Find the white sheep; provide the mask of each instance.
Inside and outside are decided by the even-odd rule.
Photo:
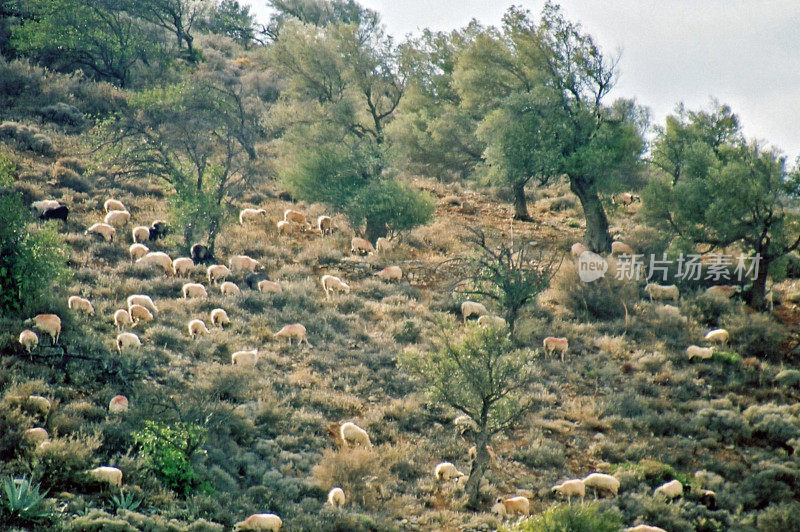
[[[278,232],[281,235],[291,235],[298,231],[298,226],[290,222],[283,220],[281,220],[276,223]]]
[[[492,327],[502,329],[507,327],[508,325],[505,319],[499,316],[493,315],[483,315],[478,318],[477,323],[479,326],[486,327]]]
[[[272,514],[253,514],[243,521],[239,522],[234,525],[233,532],[257,531],[262,532],[279,532],[282,526],[282,521],[279,516]]]
[[[118,414],[124,412],[128,410],[129,404],[128,400],[125,396],[121,395],[116,395],[110,400],[109,405],[109,412],[113,414]]]
[[[135,294],[127,297],[127,304],[129,308],[134,304],[138,304],[143,306],[151,310],[154,314],[158,314],[158,309],[150,296],[145,295],[141,294]]]
[[[350,422],[345,422],[340,427],[339,434],[340,432],[340,437],[345,446],[363,446],[368,448],[372,448],[372,446],[368,433],[363,429],[354,423]]]
[[[216,308],[211,311],[210,315],[210,319],[212,326],[223,327],[230,324],[230,320],[225,310],[221,308]]]
[[[254,272],[260,265],[258,261],[246,255],[237,255],[231,257],[229,260],[230,272],[241,272],[245,271],[250,272]]]
[[[133,333],[127,332],[122,332],[117,336],[116,341],[116,345],[119,352],[130,347],[137,347],[141,346],[141,342],[138,336]]]
[[[345,495],[343,490],[339,487],[334,487],[329,491],[328,498],[328,504],[334,508],[340,508],[345,505]]]
[[[252,368],[257,364],[259,357],[257,349],[253,349],[249,351],[239,351],[235,352],[231,355],[232,365],[236,365],[244,367],[248,367]]]
[[[476,423],[469,415],[464,414],[457,416],[454,420],[454,425],[457,431],[462,435],[469,431],[476,432],[478,428]]]
[[[88,473],[89,477],[98,482],[107,483],[113,486],[121,486],[123,475],[121,470],[115,467],[107,466],[102,466],[91,470]]]
[[[116,233],[116,229],[110,225],[103,223],[95,223],[85,231],[86,235],[92,234],[96,234],[101,236],[105,241],[112,241]]]
[[[690,345],[686,350],[688,360],[692,360],[694,358],[698,358],[704,360],[712,359],[714,347],[703,348],[695,345]]]
[[[281,285],[277,282],[268,280],[260,280],[257,285],[259,292],[266,293],[282,293],[282,289]]]
[[[199,319],[193,319],[188,323],[187,327],[190,337],[194,340],[196,336],[203,335],[211,333],[210,332],[203,321]]]
[[[567,496],[569,505],[571,505],[571,496],[576,496],[580,498],[582,504],[584,503],[585,493],[585,485],[581,479],[573,479],[571,480],[567,480],[551,488],[552,492],[560,494],[563,496]]]
[[[738,293],[741,293],[741,287],[737,286],[725,285],[715,285],[717,286],[712,286],[706,289],[705,293],[708,295],[718,296],[717,297],[729,299]]]
[[[245,221],[255,221],[261,218],[266,218],[266,210],[262,209],[245,208],[240,211],[239,216],[240,225],[244,225]]]
[[[38,335],[33,331],[26,329],[21,332],[19,338],[19,343],[25,348],[28,353],[31,353],[33,348],[37,347],[39,342]]]
[[[597,497],[599,492],[608,492],[615,496],[618,494],[620,483],[618,479],[611,475],[600,473],[592,473],[582,480],[585,486],[593,489],[595,494],[595,500]]]
[[[487,309],[483,304],[471,301],[465,301],[461,304],[460,308],[462,316],[465,322],[468,318],[473,317],[479,317],[483,315],[488,313]]]
[[[623,532],[667,532],[662,528],[645,524],[641,524],[633,527],[626,528]]]
[[[589,250],[584,244],[580,243],[576,243],[571,246],[570,252],[573,259],[579,258],[582,253]]]
[[[62,204],[56,200],[40,200],[35,202],[31,203],[31,208],[37,211],[37,215],[41,216],[43,214],[48,210],[57,208]]]
[[[628,206],[632,204],[637,201],[641,203],[641,197],[630,193],[620,193],[613,199],[613,203],[618,202],[625,206]]]
[[[48,440],[49,436],[47,430],[41,427],[34,427],[36,428],[27,429],[23,434],[24,439],[29,442],[35,444],[39,444],[43,442]]]
[[[187,276],[191,273],[195,266],[193,260],[189,257],[178,257],[173,262],[173,274],[177,276]]]
[[[24,321],[27,323],[33,323],[35,327],[50,335],[53,342],[53,344],[57,343],[61,332],[61,320],[56,314],[40,314],[32,318]]]
[[[202,284],[196,283],[185,283],[182,288],[183,299],[193,298],[197,298],[201,297],[204,298],[208,296],[206,288]]]
[[[613,241],[611,248],[611,254],[615,256],[618,255],[624,255],[633,256],[634,252],[633,248],[629,245],[625,243],[618,241]]]
[[[241,295],[241,291],[238,286],[234,283],[229,281],[225,281],[220,284],[220,293],[223,295]]]
[[[162,268],[167,275],[171,275],[173,272],[173,264],[171,258],[166,253],[158,251],[160,252],[151,252],[135,261],[137,264],[148,265],[154,265]]]
[[[209,284],[215,284],[217,281],[221,281],[231,274],[230,269],[224,265],[217,264],[215,265],[211,265],[207,267],[207,277]]]
[[[387,238],[383,237],[379,237],[376,241],[376,245],[375,246],[378,254],[384,254],[391,251],[394,247],[392,241]]]
[[[673,500],[683,495],[683,486],[681,482],[677,480],[672,480],[660,486],[654,490],[654,496],[663,496],[669,501]]]
[[[284,216],[283,220],[287,222],[298,224],[303,227],[310,227],[306,217],[303,213],[290,209],[284,211]]]
[[[150,310],[143,306],[138,304],[134,304],[129,307],[128,312],[130,319],[134,326],[138,325],[139,322],[149,322],[153,321],[153,315]]]
[[[317,229],[323,236],[327,234],[332,234],[333,231],[332,220],[330,216],[322,215],[317,218]]]
[[[560,352],[560,356],[562,363],[569,348],[568,339],[563,337],[548,337],[543,340],[543,346],[546,354],[549,356],[557,351]]]
[[[392,265],[385,268],[376,274],[379,278],[385,281],[391,281],[396,280],[398,281],[402,279],[402,271],[400,267]]]
[[[114,322],[118,330],[121,331],[125,325],[132,325],[133,323],[128,310],[122,309],[118,309],[114,314]]]
[[[137,226],[132,229],[132,239],[134,243],[144,242],[149,241],[150,233],[150,228],[147,226]]]
[[[95,313],[93,306],[89,300],[78,296],[70,296],[68,300],[68,308],[71,309],[79,310],[91,316]]]
[[[477,446],[473,446],[468,449],[468,459],[472,461],[476,460],[477,454]],[[490,445],[486,445],[486,449],[491,461],[494,463],[497,459],[496,455],[493,449]]]
[[[145,256],[150,252],[149,248],[145,245],[140,243],[133,243],[129,248],[129,253],[132,262],[133,262]]]
[[[671,299],[678,302],[679,296],[679,288],[675,285],[659,285],[655,283],[649,283],[645,286],[644,290],[649,296],[651,302],[654,300]]]
[[[367,240],[359,237],[353,237],[351,240],[351,248],[350,252],[359,254],[364,255],[375,253],[375,249],[373,245]]]
[[[447,481],[452,479],[456,479],[460,477],[465,476],[465,474],[459,471],[452,463],[448,462],[444,462],[437,464],[434,470],[434,476],[437,481]]]
[[[116,228],[121,228],[128,224],[130,220],[130,213],[125,210],[114,210],[107,213],[104,219],[104,223]],[[149,237],[149,231],[148,234]]]
[[[107,213],[114,211],[127,211],[127,210],[123,203],[115,199],[107,199],[104,204],[104,211]]]
[[[725,329],[716,329],[709,332],[705,335],[704,340],[711,343],[717,343],[727,345],[729,341],[729,332]]]
[[[517,496],[503,499],[505,498],[498,497],[495,504],[492,508],[492,512],[504,516],[512,517],[516,515],[525,516],[530,516],[530,500],[523,496]]]
[[[276,338],[288,338],[290,346],[293,339],[297,339],[299,345],[305,342],[308,347],[312,347],[307,338],[307,332],[305,327],[302,324],[297,323],[286,325],[273,335]]]
[[[326,295],[326,299],[330,300],[331,293],[342,292],[346,294],[350,294],[350,286],[344,282],[338,277],[331,275],[324,275],[321,279],[321,283]]]

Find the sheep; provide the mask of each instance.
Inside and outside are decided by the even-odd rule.
[[[280,220],[276,224],[279,235],[292,235],[297,231],[298,227],[294,224],[288,221]]]
[[[454,425],[457,431],[462,435],[469,431],[476,432],[477,430],[477,424],[469,415],[463,414],[455,418]]]
[[[593,488],[595,495],[596,500],[599,492],[608,492],[615,496],[618,494],[620,483],[618,479],[610,475],[601,473],[592,473],[582,480],[585,486],[588,487]]]
[[[121,228],[128,224],[130,220],[130,213],[125,210],[114,210],[107,213],[104,219],[104,223],[105,223],[116,228]]]
[[[485,314],[489,314],[486,308],[483,304],[471,301],[466,301],[461,304],[460,308],[462,316],[465,322],[466,322],[468,318],[475,316],[475,317],[479,317]]]
[[[362,428],[351,422],[346,422],[341,425],[339,431],[340,437],[345,446],[363,446],[367,448],[372,448],[372,446],[368,433]]]
[[[207,277],[209,284],[214,284],[218,281],[224,280],[227,276],[231,274],[229,268],[224,265],[217,264],[208,266],[207,271]]]
[[[563,482],[551,488],[551,492],[567,496],[569,505],[571,505],[571,496],[578,496],[583,504],[585,496],[585,486],[582,480],[578,479],[571,479]]]
[[[575,259],[579,258],[582,253],[590,250],[584,244],[580,243],[576,243],[571,246],[570,252],[572,257]]]
[[[130,316],[129,311],[122,309],[118,309],[114,314],[114,321],[115,325],[119,331],[122,331],[125,325],[133,324],[133,321]]]
[[[210,251],[207,246],[200,244],[194,244],[190,250],[190,255],[192,259],[195,263],[204,263],[214,259]]]
[[[122,486],[122,482],[123,474],[121,470],[115,467],[107,466],[103,466],[90,470],[88,473],[89,477],[97,482],[106,483],[118,487]]]
[[[148,265],[154,265],[163,269],[167,275],[173,274],[173,264],[171,259],[165,252],[149,252],[148,254],[140,258],[136,262],[137,264]]]
[[[654,496],[663,496],[669,501],[673,500],[683,495],[683,486],[679,480],[673,480],[660,486],[654,490]]]
[[[725,329],[716,329],[709,332],[705,335],[704,340],[711,343],[719,343],[725,345],[727,345],[729,341],[729,332]]]
[[[353,237],[351,240],[351,246],[350,253],[353,254],[366,255],[375,253],[375,249],[373,245],[367,240],[359,237]]]
[[[130,347],[137,347],[141,346],[141,342],[139,338],[134,333],[126,332],[122,332],[117,336],[116,341],[116,345],[119,352]]]
[[[630,256],[634,255],[634,249],[629,245],[619,241],[613,241],[611,248],[611,255],[626,255]]]
[[[257,287],[258,291],[264,293],[282,293],[282,289],[281,285],[277,282],[264,279],[258,282]]]
[[[630,193],[621,193],[616,196],[614,203],[618,202],[625,206],[629,206],[635,202],[641,202],[641,197]]]
[[[188,323],[187,327],[189,334],[192,339],[195,339],[196,336],[208,334],[210,332],[203,321],[199,319],[193,319]]]
[[[323,236],[327,234],[332,234],[333,232],[332,220],[330,216],[322,215],[317,218],[317,229]]]
[[[633,527],[626,528],[623,532],[667,532],[662,528],[645,524],[641,524]]]
[[[138,304],[134,304],[129,307],[128,312],[130,319],[134,326],[138,325],[139,322],[149,322],[153,321],[153,316],[151,312],[145,307]]]
[[[512,517],[516,515],[525,516],[530,516],[530,502],[525,496],[517,496],[505,499],[498,497],[495,503],[492,507],[492,512],[504,516]]]
[[[376,241],[376,245],[375,245],[377,253],[382,254],[389,252],[394,248],[394,244],[388,239],[384,237],[379,237]]]
[[[38,216],[40,216],[46,212],[47,210],[54,209],[62,205],[59,201],[55,200],[41,200],[31,203],[31,208],[35,210]]]
[[[478,318],[477,323],[479,326],[486,327],[492,327],[502,329],[507,327],[508,325],[505,319],[499,316],[493,315],[483,315]]]
[[[297,339],[300,346],[304,341],[310,349],[312,347],[308,340],[306,328],[302,324],[297,323],[286,325],[272,336],[276,338],[287,338],[289,341],[290,346],[293,339]]]
[[[253,368],[257,363],[259,358],[258,354],[257,349],[253,349],[249,351],[239,351],[235,352],[231,355],[232,365],[235,365]]]
[[[158,309],[151,298],[149,296],[140,294],[135,294],[127,297],[127,304],[129,308],[134,304],[138,304],[143,306],[147,308],[153,312],[153,314],[158,314]]]
[[[324,275],[321,279],[321,283],[327,299],[330,300],[331,293],[339,292],[343,292],[346,294],[350,294],[350,287],[338,277],[331,275]]]
[[[70,296],[68,300],[68,308],[71,309],[79,310],[91,316],[95,313],[93,306],[89,300],[78,296]]]
[[[233,532],[256,531],[261,531],[278,532],[282,526],[282,521],[279,516],[272,514],[253,514],[243,521],[239,522],[234,525]]]
[[[185,283],[182,288],[183,299],[194,298],[204,298],[208,297],[207,291],[205,287],[201,284],[197,283]]]
[[[127,211],[127,209],[122,202],[115,199],[107,199],[104,204],[104,209],[105,213],[109,213],[113,211]]]
[[[245,221],[256,221],[261,217],[266,218],[266,210],[262,209],[245,208],[240,211],[239,216],[239,221],[241,225],[244,225]]]
[[[45,415],[51,410],[52,406],[51,402],[45,397],[38,395],[29,395],[26,402],[31,406],[38,412]]]
[[[26,329],[21,332],[19,338],[19,343],[25,348],[28,353],[31,353],[33,348],[37,347],[39,342],[38,335],[33,331]]]
[[[220,293],[223,295],[241,295],[241,291],[237,285],[232,282],[226,281],[220,284]]]
[[[157,220],[150,225],[149,230],[149,241],[155,241],[166,236],[168,232],[168,227],[165,221]]]
[[[284,216],[283,220],[287,222],[299,224],[301,226],[306,227],[310,227],[305,215],[301,212],[290,209],[284,211]]]
[[[39,217],[40,220],[49,220],[60,219],[66,223],[69,212],[68,206],[63,205],[59,205],[59,206],[45,210]]]
[[[400,267],[392,265],[394,266],[389,266],[383,269],[379,272],[376,275],[381,279],[388,282],[389,281],[397,280],[398,281],[402,279],[402,271]]]
[[[460,477],[465,476],[465,474],[459,471],[452,463],[448,462],[444,462],[437,464],[434,470],[434,476],[437,481],[447,481],[452,479],[456,479]]]
[[[222,328],[226,325],[230,325],[230,320],[225,310],[221,308],[216,308],[211,311],[210,315],[210,319],[212,326],[217,326]]]
[[[188,257],[178,257],[173,262],[173,274],[176,276],[188,276],[191,272],[195,266],[193,260]]]
[[[563,337],[548,337],[543,340],[543,345],[545,352],[548,356],[559,350],[562,363],[569,348],[568,339]]]
[[[334,508],[341,508],[345,503],[345,495],[343,490],[339,487],[334,487],[329,491],[328,496],[328,504]]]
[[[129,253],[132,263],[139,259],[147,255],[150,251],[148,247],[143,244],[139,243],[133,243],[129,248]]]
[[[40,314],[27,320],[24,323],[33,323],[35,327],[50,335],[54,345],[57,343],[61,332],[61,320],[56,314]]]
[[[472,461],[476,459],[477,455],[477,446],[473,446],[468,449],[468,459]],[[493,449],[490,445],[486,445],[486,449],[492,462],[496,462],[497,457]]]
[[[103,223],[95,223],[89,228],[85,232],[86,235],[93,234],[99,235],[106,241],[112,241],[116,233],[116,229],[110,225]]]
[[[150,228],[146,226],[137,226],[132,229],[132,239],[134,243],[149,241],[150,239]]]
[[[678,302],[679,296],[679,288],[675,285],[660,285],[653,283],[649,283],[645,286],[644,290],[648,295],[651,302],[654,300],[671,299]]]
[[[36,427],[24,431],[23,436],[25,440],[33,444],[39,444],[49,439],[49,435],[47,430],[41,427]]]
[[[686,350],[687,356],[689,360],[691,360],[696,357],[701,359],[706,360],[710,359],[713,355],[713,347],[705,348],[700,347],[695,345],[690,345]]]
[[[124,412],[128,410],[129,404],[128,400],[125,396],[121,395],[116,395],[110,400],[109,405],[109,412],[113,414],[118,414]]]
[[[715,285],[717,286],[712,286],[706,289],[705,294],[719,297],[728,299],[732,298],[735,294],[741,293],[741,286],[719,285]]]
[[[708,507],[712,509],[716,506],[716,502],[717,494],[712,490],[700,488],[698,494],[703,505]]]
[[[253,272],[261,266],[258,261],[245,255],[237,255],[231,257],[229,260],[229,264],[231,272],[238,272],[242,271]]]

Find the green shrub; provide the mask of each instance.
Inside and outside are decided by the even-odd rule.
[[[39,447],[35,450],[33,460],[34,472],[46,488],[60,490],[67,490],[81,484],[85,479],[85,471],[91,468],[95,459],[94,453],[102,444],[97,436],[84,436],[79,434],[65,438],[51,438],[49,445]]]
[[[41,492],[38,484],[32,484],[28,478],[19,479],[7,478],[2,481],[0,497],[0,524],[23,526],[43,525],[52,519],[54,513],[47,505],[45,500],[46,492]]]
[[[721,322],[721,326],[729,331],[732,345],[737,352],[747,357],[753,356],[761,358],[776,358],[780,356],[781,350],[781,345],[787,337],[787,330],[769,315],[761,313],[749,314],[742,313],[726,316]]]
[[[622,527],[622,518],[615,510],[600,511],[597,505],[590,504],[582,506],[571,506],[557,505],[550,508],[544,512],[522,522],[509,530],[515,532],[618,532]]]
[[[757,517],[756,526],[757,530],[765,532],[779,531],[800,530],[800,502],[796,501],[785,502],[787,503],[772,504],[760,512]]]
[[[426,225],[432,218],[435,205],[427,193],[414,189],[407,185],[398,181],[390,179],[385,179],[371,183],[362,188],[350,201],[345,210],[353,227],[359,227],[365,222],[369,234],[370,228],[382,229],[386,228],[391,232],[407,231],[419,225]],[[380,235],[367,235],[367,237]]]
[[[708,327],[717,327],[724,316],[733,310],[732,303],[727,299],[714,296],[703,293],[693,297],[689,297],[682,306],[682,312],[691,318]]]
[[[168,423],[146,420],[144,424],[144,428],[134,433],[134,439],[139,446],[142,454],[148,461],[150,466],[153,470],[169,488],[182,495],[187,495],[197,490],[204,491],[208,489],[207,483],[198,476],[194,469],[192,462],[192,456],[205,440],[207,431],[202,427],[191,423],[183,422]]]
[[[590,283],[581,281],[577,273],[577,268],[572,261],[565,261],[557,276],[555,285],[557,293],[557,300],[578,316],[586,319],[609,320],[623,318],[633,312],[634,305],[638,299],[638,288],[635,281],[617,280],[611,271],[602,278]]]
[[[40,108],[39,114],[47,121],[61,125],[80,126],[83,122],[83,116],[80,110],[76,107],[59,101],[58,103]]]

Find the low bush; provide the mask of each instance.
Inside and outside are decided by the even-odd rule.
[[[722,319],[720,325],[729,331],[731,340],[731,346],[744,357],[777,358],[781,355],[781,344],[786,340],[787,334],[786,329],[769,315],[760,313],[752,314],[739,313],[730,315]]]
[[[550,508],[541,514],[534,516],[507,530],[514,532],[618,532],[622,526],[622,519],[618,512],[611,510],[601,511],[597,505],[588,504],[583,506],[569,506],[557,505]]]
[[[635,304],[639,298],[638,287],[635,281],[622,280],[616,279],[611,270],[602,278],[590,283],[583,282],[578,276],[576,265],[570,261],[565,261],[556,277],[555,286],[557,300],[577,316],[585,319],[608,320],[623,318],[632,313]]]

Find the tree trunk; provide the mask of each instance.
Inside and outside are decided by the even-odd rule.
[[[768,276],[768,270],[772,260],[762,256],[758,265],[758,273],[755,280],[753,282],[752,287],[747,297],[749,305],[753,308],[759,310],[763,310],[765,306],[766,285]]]
[[[596,253],[608,253],[611,249],[611,238],[608,231],[608,220],[605,212],[597,193],[591,185],[581,178],[576,178],[570,177],[570,187],[572,191],[579,199],[584,211],[586,226],[586,231],[584,236],[583,243],[591,250]]]
[[[208,247],[210,255],[214,257],[215,251],[215,244],[216,238],[218,234],[220,226],[219,217],[214,217],[209,221],[208,232]]]
[[[367,218],[365,231],[364,238],[374,244],[375,244],[378,238],[386,236],[388,231],[386,225],[382,225],[369,218]]]
[[[476,446],[476,457],[473,463],[465,489],[468,498],[467,507],[473,510],[480,510],[480,484],[488,466],[490,458],[487,447],[490,437],[484,430],[476,434],[475,442]]]
[[[512,188],[514,197],[514,219],[518,220],[527,221],[531,220],[527,207],[527,201],[525,195],[525,183],[518,182],[513,184]]]
[[[193,241],[194,227],[192,222],[187,222],[184,228],[184,243],[188,251],[194,243]]]

